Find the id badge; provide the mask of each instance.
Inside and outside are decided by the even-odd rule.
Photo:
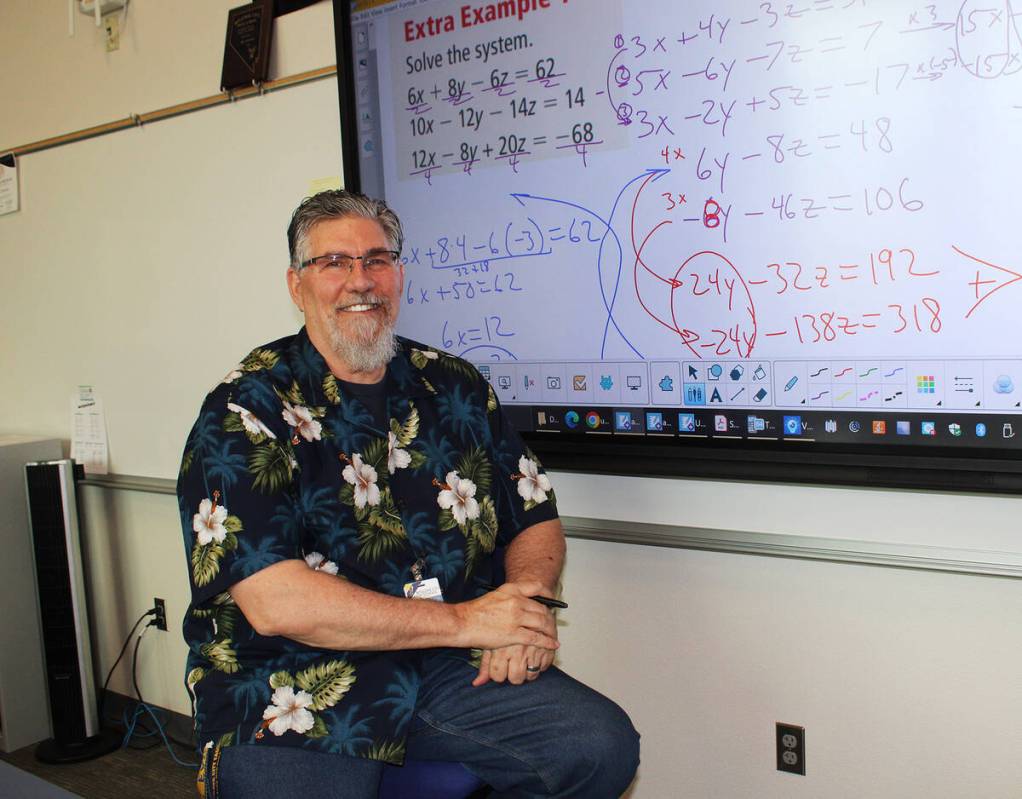
[[[433,600],[443,602],[444,600],[438,578],[435,577],[406,583],[403,588],[405,598],[424,599]]]

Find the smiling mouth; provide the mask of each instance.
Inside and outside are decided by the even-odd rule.
[[[340,306],[337,310],[341,312],[348,312],[359,313],[371,311],[379,309],[383,307],[383,304],[378,302],[370,302],[368,303],[357,303],[345,306]]]

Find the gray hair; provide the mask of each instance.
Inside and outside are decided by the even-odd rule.
[[[379,223],[391,247],[400,254],[403,243],[403,234],[400,221],[397,216],[384,202],[356,193],[340,189],[323,191],[303,200],[293,214],[287,232],[291,268],[297,271],[301,269],[301,265],[308,257],[308,237],[311,230],[317,223],[330,219],[349,217],[360,217]]]

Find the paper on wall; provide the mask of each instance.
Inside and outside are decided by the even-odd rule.
[[[71,458],[84,466],[86,474],[108,474],[108,453],[105,417],[102,402],[92,386],[82,385],[73,394],[71,400],[72,419]]]
[[[16,156],[12,153],[0,155],[0,215],[14,212],[19,210],[19,193],[17,163]]]
[[[336,190],[342,188],[342,181],[340,176],[329,176],[311,180],[309,187],[309,196],[311,196],[327,190]]]

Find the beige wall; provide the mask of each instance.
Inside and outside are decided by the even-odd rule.
[[[1017,580],[572,540],[563,584],[571,608],[562,614],[560,665],[625,706],[643,736],[643,766],[632,796],[636,799],[673,799],[678,796],[765,799],[901,799],[905,797],[1015,799],[1022,781],[1022,652],[1018,622],[1022,617],[1022,597]],[[140,687],[147,700],[186,714],[190,711],[182,682],[185,648],[177,631],[188,597],[185,560],[174,497],[85,487],[82,491],[97,654],[104,674],[133,620],[157,595],[167,599],[170,633],[148,632],[139,661]],[[774,771],[773,728],[777,720],[806,726],[808,776],[802,779]],[[561,510],[577,515],[586,508],[578,496],[564,496]],[[128,671],[122,667],[112,684],[120,693],[131,694]],[[572,485],[573,477],[555,474],[555,485]]]
[[[76,34],[69,38],[67,2],[28,0],[1,0],[0,11],[0,62],[4,67],[5,80],[0,85],[0,147],[12,147],[218,93],[228,10],[243,4],[237,0],[132,0],[121,34],[120,50],[107,54],[102,30],[95,27],[92,17],[76,14]],[[275,45],[270,67],[270,79],[334,64],[331,3],[321,2],[305,10],[280,17],[274,28]]]
[[[1022,592],[1013,580],[571,540],[565,581],[562,662],[567,669],[619,700],[643,734],[643,764],[633,796],[639,799],[842,797],[1015,798],[1022,780]],[[68,397],[77,382],[95,382],[109,407],[112,466],[117,472],[170,475],[202,390],[251,345],[291,329],[297,322],[282,291],[283,223],[311,179],[337,173],[336,93],[330,80],[24,158],[21,213],[0,218],[0,370],[18,385],[0,392],[0,431],[69,436]],[[87,17],[79,16],[77,37],[67,38],[66,4],[0,0],[0,147],[11,146],[217,92],[226,11],[239,0],[133,0],[120,52],[107,54]],[[636,521],[994,551],[1019,552],[1019,500],[1013,498],[560,474],[554,476],[564,514]],[[85,487],[82,498],[98,671],[106,674],[132,621],[159,595],[167,600],[171,632],[148,632],[139,656],[140,687],[148,700],[187,714],[179,620],[187,602],[186,563],[174,497]],[[330,4],[323,3],[279,20],[274,77],[333,63]],[[805,724],[809,776],[795,778],[774,771],[773,722]],[[220,319],[216,302],[241,292],[255,310]],[[185,358],[189,370],[166,378],[159,367]],[[130,694],[129,670],[120,667],[112,685]],[[97,214],[97,200],[110,201],[107,214]]]

